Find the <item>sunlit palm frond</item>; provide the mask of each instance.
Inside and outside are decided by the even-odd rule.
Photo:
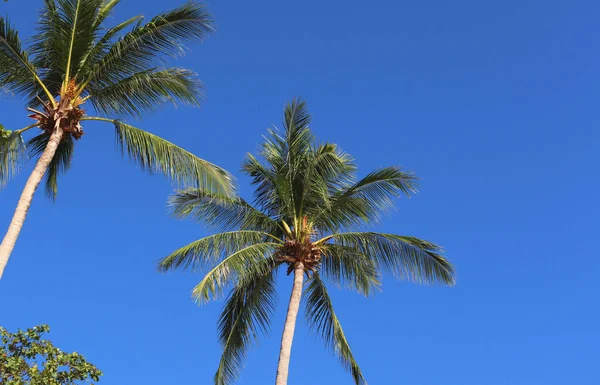
[[[212,20],[204,5],[193,2],[189,2],[172,10],[158,15],[145,24],[139,25],[119,39],[93,67],[89,72],[85,81],[92,93],[128,77],[137,72],[146,71],[152,68],[160,67],[164,63],[163,58],[167,56],[181,55],[184,51],[184,42],[196,40],[201,40],[209,33],[213,31]]]
[[[349,228],[353,226],[371,224],[376,222],[386,213],[395,208],[394,199],[402,195],[409,196],[417,191],[417,178],[411,173],[404,171],[398,167],[387,167],[370,173],[366,176],[352,185],[338,191],[332,195],[329,201],[330,205],[322,205],[314,216],[315,225],[325,231],[336,231],[342,228]]]
[[[38,22],[38,32],[32,39],[32,52],[35,56],[35,66],[45,69],[42,78],[53,94],[57,95],[65,79],[71,79],[74,74],[78,73],[84,59],[94,45],[101,32],[101,23],[98,19],[103,0],[44,0],[44,5]]]
[[[7,131],[0,125],[0,188],[4,187],[7,182],[15,175],[17,174],[23,161],[26,159],[26,148],[21,134],[17,132]]]
[[[0,89],[18,95],[28,95],[43,89],[44,87],[37,70],[31,62],[28,54],[24,50],[18,33],[10,24],[6,18],[0,16]]]
[[[201,159],[189,152],[164,139],[145,131],[118,121],[114,121],[117,138],[117,144],[123,153],[125,153],[145,170],[153,174],[158,172],[168,176],[177,183],[192,186],[196,186],[206,190],[214,190],[229,193],[231,186],[231,176],[223,169],[205,160]]]
[[[306,289],[305,295],[306,301],[306,319],[310,326],[312,331],[318,334],[323,338],[327,346],[331,348],[338,357],[343,365],[352,375],[357,385],[367,385],[360,368],[354,357],[339,321],[334,311],[332,303],[325,286],[318,273],[313,275]]]
[[[192,297],[200,304],[206,303],[220,296],[225,287],[233,282],[236,278],[244,275],[248,270],[260,265],[267,257],[280,244],[271,242],[261,242],[249,245],[236,251],[221,261],[208,272],[199,284],[195,286],[192,292]]]
[[[259,208],[270,216],[282,216],[289,215],[293,209],[292,201],[288,192],[290,192],[289,181],[286,177],[276,173],[274,170],[264,165],[256,158],[249,153],[243,164],[243,170],[252,178],[251,182],[255,187],[254,202]]]
[[[376,262],[378,267],[398,277],[421,283],[433,283],[438,282],[448,285],[453,285],[455,281],[453,265],[441,255],[441,248],[434,244],[414,237],[372,232],[349,232],[331,235],[336,244],[359,250],[363,254]]]
[[[275,220],[253,207],[243,199],[239,197],[232,197],[210,191],[190,188],[185,190],[178,191],[169,198],[169,207],[174,216],[179,218],[190,217],[205,223],[214,228],[224,231],[231,229],[243,229],[267,231],[276,234],[278,225]]]
[[[112,45],[112,39],[114,38],[125,29],[134,23],[138,22],[144,18],[141,16],[135,16],[110,28],[105,32],[103,36],[96,40],[94,44],[82,59],[82,62],[75,76],[78,79],[88,79],[94,69],[94,65],[98,63],[108,52]],[[83,93],[87,93],[85,89]]]
[[[91,90],[89,94],[90,100],[96,110],[111,116],[121,116],[134,115],[141,116],[144,112],[153,110],[166,102],[171,102],[175,105],[181,103],[198,106],[202,95],[202,83],[196,78],[196,74],[192,71],[178,68],[169,68],[167,69],[153,69],[139,72],[99,90]]]
[[[277,241],[271,237],[270,234],[258,231],[244,230],[214,234],[198,240],[177,250],[160,261],[158,268],[161,272],[177,268],[190,269],[194,270],[204,268],[219,261],[237,251],[251,245],[267,241]]]
[[[273,259],[263,260],[260,266],[247,272],[244,276],[240,278],[236,285],[232,290],[221,314],[218,325],[220,340],[223,346],[223,351],[214,380],[214,385],[226,385],[233,384],[239,376],[248,348],[257,338],[259,334],[267,334],[270,328],[270,320],[275,308],[276,302],[275,283],[273,267],[275,263]]]
[[[350,287],[367,296],[380,288],[380,279],[376,263],[357,249],[336,244],[329,244],[324,247],[323,252],[321,270],[326,278],[341,287]]]
[[[311,120],[311,116],[308,111],[305,100],[298,98],[288,103],[284,110],[285,143],[285,147],[288,153],[288,161],[293,161],[308,150],[315,139],[308,126]]]

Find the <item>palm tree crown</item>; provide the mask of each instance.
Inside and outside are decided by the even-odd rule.
[[[114,125],[119,148],[148,172],[164,174],[179,183],[228,194],[231,182],[230,176],[222,169],[157,136],[122,122],[125,117],[140,117],[168,102],[198,105],[202,95],[202,84],[191,70],[167,66],[166,58],[184,53],[184,43],[201,40],[213,30],[211,17],[203,5],[191,2],[160,14],[145,23],[142,16],[136,16],[110,27],[106,23],[120,0],[44,0],[35,35],[26,49],[7,18],[0,17],[0,89],[25,98],[33,123],[21,129],[9,131],[0,126],[0,188],[19,170],[28,153],[39,160],[25,187],[9,230],[0,248],[0,276],[16,241],[33,195],[44,174],[47,196],[56,197],[58,176],[70,168],[76,140],[84,135],[82,121],[108,122]],[[36,128],[42,132],[25,142],[23,133]],[[85,105],[96,113],[90,116],[84,108]]]
[[[54,198],[57,191],[57,175],[69,168],[75,143],[84,133],[80,122],[87,120],[105,121],[114,124],[119,146],[145,169],[166,174],[176,180],[226,188],[229,182],[224,171],[207,162],[156,136],[121,122],[122,118],[133,116],[140,117],[167,102],[197,105],[202,95],[202,85],[193,72],[182,68],[167,67],[164,57],[182,54],[187,41],[201,40],[213,30],[210,16],[204,6],[191,2],[161,14],[144,23],[142,16],[136,16],[109,28],[105,24],[120,0],[44,0],[37,31],[26,51],[17,32],[6,18],[0,16],[0,87],[26,99],[35,124],[10,132],[4,131],[0,149],[0,183],[5,183],[18,167],[26,147],[30,148],[33,156],[41,154],[54,128],[59,126],[66,134],[62,139],[46,175],[46,192]],[[43,132],[31,139],[28,146],[24,146],[22,134],[36,126]],[[100,116],[89,116],[82,108],[86,103]]]
[[[453,266],[441,254],[441,249],[433,243],[409,236],[363,231],[364,226],[375,222],[394,205],[394,198],[416,192],[416,177],[397,167],[387,167],[372,172],[361,179],[356,178],[356,168],[350,155],[330,143],[318,144],[308,127],[310,118],[304,102],[295,99],[284,110],[284,131],[270,130],[260,153],[262,160],[249,154],[242,169],[251,177],[255,192],[253,205],[239,197],[232,197],[199,188],[179,191],[170,200],[174,215],[181,217],[191,217],[204,222],[221,232],[198,240],[174,252],[160,262],[159,269],[163,271],[176,268],[208,269],[208,273],[193,290],[193,296],[200,304],[215,298],[227,287],[232,287],[219,320],[219,333],[224,351],[214,379],[216,384],[230,384],[237,378],[249,345],[258,332],[267,332],[275,305],[275,279],[280,267],[285,267],[288,274],[294,271],[302,287],[302,276],[308,276],[305,298],[306,319],[314,331],[321,335],[351,373],[357,385],[364,383],[363,375],[353,356],[326,289],[324,279],[339,285],[352,288],[365,295],[369,295],[380,286],[380,276],[384,273],[422,283],[440,282],[449,285],[455,284]]]

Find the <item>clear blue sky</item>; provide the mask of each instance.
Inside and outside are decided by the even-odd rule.
[[[207,99],[201,109],[166,108],[136,123],[187,148],[195,153],[237,173],[244,196],[248,196],[247,180],[237,171],[246,152],[255,151],[267,127],[280,122],[284,102],[297,95],[305,96],[313,115],[313,129],[320,139],[336,142],[355,156],[363,173],[381,166],[401,164],[423,178],[420,195],[400,202],[399,211],[379,227],[386,231],[418,236],[442,244],[459,272],[455,288],[424,287],[385,278],[383,291],[368,300],[351,292],[334,291],[333,301],[356,356],[370,384],[435,385],[599,385],[598,277],[600,272],[597,244],[600,212],[598,203],[600,152],[600,40],[597,29],[600,6],[597,1],[515,0],[496,2],[470,0],[378,1],[213,1],[209,3],[219,31],[177,63],[197,70],[207,87]],[[13,330],[47,322],[52,327],[51,340],[66,350],[78,350],[105,372],[101,385],[210,385],[221,352],[216,336],[216,321],[222,302],[199,308],[189,299],[189,292],[201,277],[190,273],[157,274],[154,262],[176,248],[207,234],[198,224],[170,219],[164,205],[171,188],[167,179],[146,175],[115,152],[112,126],[87,123],[85,136],[77,145],[73,169],[61,180],[58,201],[54,204],[38,193],[0,288],[0,324]],[[300,319],[292,354],[290,384],[351,384],[351,378]],[[272,333],[250,352],[239,385],[268,384],[274,380],[279,339],[292,280],[282,275],[279,312],[274,316]],[[0,8],[28,36],[41,0],[11,0]],[[150,16],[182,1],[124,0],[115,15],[118,20],[140,13]],[[4,232],[29,169],[0,193],[0,220]],[[3,99],[1,121],[9,129],[29,123],[21,101]]]

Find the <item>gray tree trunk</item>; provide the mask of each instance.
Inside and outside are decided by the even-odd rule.
[[[291,351],[297,316],[299,309],[302,294],[304,275],[304,267],[302,263],[299,263],[294,270],[294,281],[288,309],[283,332],[276,378],[276,385],[287,385],[287,383]]]
[[[2,276],[6,265],[18,238],[32,201],[35,192],[46,172],[56,152],[64,133],[62,129],[57,129],[50,137],[48,143],[26,183],[19,200],[14,214],[5,236],[0,246],[0,279]]]

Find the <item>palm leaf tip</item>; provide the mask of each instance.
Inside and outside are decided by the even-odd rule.
[[[10,131],[4,130],[0,124],[0,188],[4,186],[8,181],[11,178],[19,172],[20,166],[26,157],[26,148],[22,136],[18,133]]]
[[[223,351],[214,380],[215,385],[229,385],[236,381],[242,368],[248,349],[257,338],[259,334],[268,334],[270,327],[270,320],[276,306],[275,281],[273,272],[266,273],[260,269],[250,271],[241,278],[230,294],[218,322],[219,338],[223,346]],[[264,264],[270,266],[273,260],[265,260]]]
[[[201,159],[189,152],[164,139],[145,131],[118,121],[114,121],[116,132],[116,139],[117,145],[123,154],[127,153],[130,159],[152,174],[160,173],[165,175],[180,185],[195,186],[206,190],[222,192],[226,194],[231,194],[233,189],[233,177],[225,170],[205,160]]]
[[[349,232],[334,234],[333,238],[336,243],[365,255],[376,262],[377,266],[398,278],[405,279],[424,284],[442,283],[451,286],[455,284],[454,267],[441,253],[441,248],[432,243],[415,237],[373,232]]]
[[[334,311],[332,303],[324,283],[317,272],[312,277],[306,290],[306,302],[305,315],[311,330],[323,337],[327,347],[331,348],[338,357],[343,366],[352,376],[357,385],[367,385],[366,381],[358,364],[354,357],[339,320]]]

